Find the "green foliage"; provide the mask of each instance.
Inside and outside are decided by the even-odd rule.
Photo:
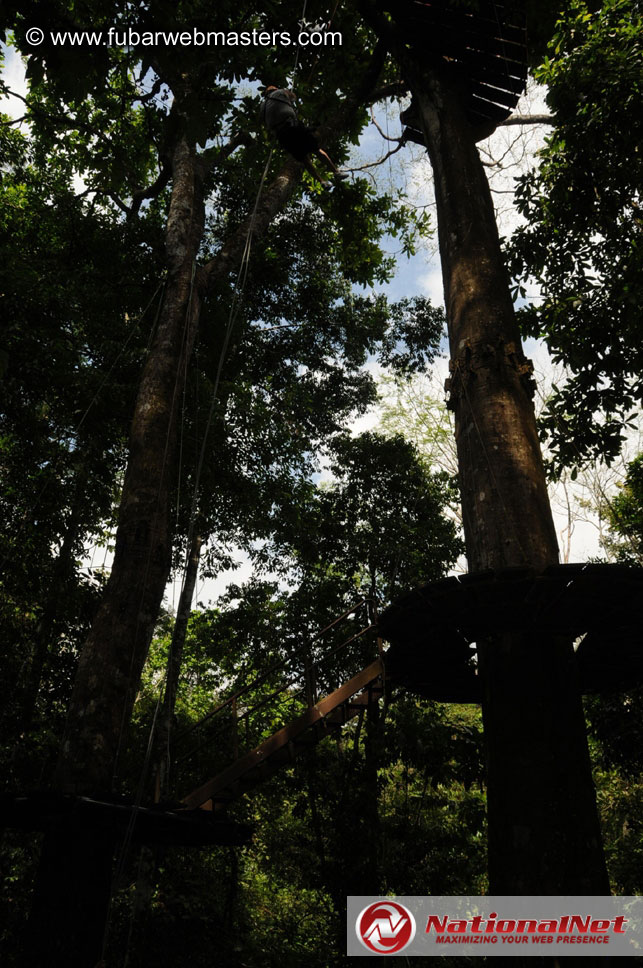
[[[582,0],[570,0],[536,78],[548,86],[547,100],[555,115],[555,126],[544,147],[539,170],[521,178],[517,191],[518,207],[528,222],[513,237],[508,260],[514,277],[533,277],[543,289],[543,301],[520,311],[521,323],[526,335],[544,338],[555,362],[564,362],[572,372],[567,384],[555,388],[541,422],[562,465],[578,465],[591,456],[611,457],[618,453],[628,415],[642,399],[640,375],[643,362],[640,318],[642,263],[640,195],[643,162],[638,135],[643,84],[643,21],[638,4],[629,0],[606,0],[596,12]]]
[[[486,831],[481,722],[479,709],[463,706],[448,706],[419,700],[411,696],[397,696],[389,712],[384,735],[384,758],[388,754],[392,765],[383,771],[388,783],[382,789],[383,869],[386,873],[386,893],[413,894],[458,894],[468,892],[485,893]]]
[[[438,396],[440,389],[431,378],[431,373],[411,377],[397,376],[383,376],[378,385],[381,418],[379,427],[383,433],[402,436],[414,445],[422,459],[430,466],[437,467],[454,475],[454,488],[457,471],[457,459],[452,416],[443,399]]]
[[[203,864],[198,884],[192,882],[192,859],[171,860],[162,872],[142,946],[172,951],[189,927],[191,956],[199,965],[216,931],[216,947],[221,964],[300,965],[338,966],[343,963],[345,898],[348,893],[458,893],[484,887],[485,839],[480,717],[477,710],[426,703],[398,694],[385,713],[373,707],[345,726],[336,740],[326,739],[231,808],[231,815],[254,826],[253,846],[241,851],[213,852]],[[260,564],[279,566],[280,583],[253,578],[242,587],[231,587],[212,610],[193,612],[188,632],[173,743],[175,791],[182,792],[228,765],[236,755],[264,740],[306,708],[306,688],[324,696],[372,660],[376,646],[372,635],[354,638],[371,617],[363,605],[323,634],[319,633],[363,592],[389,596],[425,577],[439,575],[459,548],[452,524],[441,515],[452,494],[444,478],[432,476],[403,438],[384,439],[368,432],[356,438],[338,437],[330,448],[332,483],[300,489],[273,524],[273,544],[257,553]],[[166,631],[155,645],[139,707],[141,752],[155,697],[167,636]],[[235,732],[231,706],[224,702],[235,693],[239,723]],[[214,707],[220,711],[192,730],[189,725]]]
[[[353,638],[374,616],[363,606],[320,637],[320,631],[364,594],[384,601],[446,571],[462,548],[447,514],[455,486],[400,436],[348,435],[349,422],[375,401],[375,384],[366,367],[374,361],[405,377],[434,360],[444,316],[422,299],[389,302],[364,290],[390,279],[392,264],[381,243],[392,234],[407,254],[427,225],[395,199],[377,196],[362,179],[324,196],[310,184],[299,187],[253,251],[226,360],[221,357],[231,304],[231,279],[224,277],[206,303],[181,409],[175,556],[182,550],[218,365],[224,364],[203,468],[198,521],[210,543],[205,567],[213,574],[230,563],[239,546],[252,553],[258,572],[190,620],[172,738],[172,778],[178,795],[226,765],[238,749],[256,745],[303,710],[309,693],[327,694],[374,657],[373,635]],[[5,19],[30,57],[29,138],[0,125],[3,160],[0,217],[0,285],[9,311],[0,356],[2,417],[0,427],[3,593],[0,616],[9,638],[1,668],[14,685],[13,735],[25,725],[18,753],[10,742],[4,752],[6,783],[42,783],[51,773],[80,643],[96,606],[102,575],[81,570],[80,561],[88,542],[108,539],[125,460],[128,423],[163,280],[167,158],[183,132],[212,166],[206,179],[207,223],[199,258],[214,258],[254,207],[269,148],[256,129],[259,83],[284,83],[292,70],[292,51],[237,47],[213,50],[26,47],[25,28],[36,23],[44,29],[98,29],[131,23],[131,4],[9,3]],[[484,801],[479,712],[397,697],[389,709],[365,713],[232,812],[255,826],[255,841],[247,850],[168,851],[143,932],[130,932],[131,887],[115,903],[111,946],[133,964],[176,962],[229,965],[326,966],[343,964],[343,909],[346,893],[471,893],[484,890]],[[629,19],[623,0],[605,4],[605,17],[585,20],[585,8],[575,2],[543,69],[560,121],[540,175],[524,182],[522,199],[530,224],[516,244],[515,265],[546,277],[553,296],[541,313],[527,313],[530,332],[546,332],[554,352],[573,357],[584,402],[611,412],[633,399],[623,347],[637,332],[630,294],[636,296],[639,223],[633,188],[640,160],[628,141],[639,78],[638,18]],[[323,54],[302,49],[297,84],[307,122],[331,121],[365,71],[374,43],[353,6],[339,7],[334,26],[356,42]],[[627,769],[607,740],[623,709],[593,711],[611,829],[612,868],[619,886],[640,887],[627,846],[638,859],[640,797],[622,781]],[[154,1],[140,11],[142,28],[265,26],[295,31],[299,11],[284,1],[265,4]],[[122,789],[137,789],[167,657],[172,621],[164,616],[140,687],[130,752],[118,762]],[[33,847],[16,837],[3,850],[18,871],[5,883],[3,901],[11,928],[19,928],[33,866]],[[364,103],[327,144],[340,162],[368,119]],[[29,725],[22,716],[35,685],[37,717]],[[623,343],[620,356],[601,348],[607,336]],[[568,290],[592,308],[582,320]],[[321,21],[329,11],[313,2],[307,16]],[[320,487],[312,482],[324,465],[333,479]],[[283,159],[276,149],[266,177],[275,176]],[[238,132],[255,136],[227,151]],[[544,268],[555,242],[561,258]],[[611,384],[589,386],[602,373]],[[236,722],[229,699],[238,692]],[[594,252],[597,232],[606,254]],[[219,703],[220,713],[197,725]]]
[[[237,693],[237,705],[245,714],[236,741],[250,749],[304,710],[308,697],[305,685],[319,696],[328,694],[371,662],[375,654],[373,635],[354,637],[373,620],[372,606],[361,605],[338,624],[336,618],[366,597],[385,605],[396,595],[432,577],[440,577],[462,548],[453,522],[442,513],[453,497],[450,483],[441,475],[430,475],[410,446],[400,438],[385,439],[369,433],[356,438],[338,437],[330,449],[333,483],[316,487],[304,482],[287,500],[277,502],[269,537],[252,553],[260,569],[271,569],[271,580],[261,580],[260,572],[242,587],[231,586],[213,609],[192,614],[184,650],[184,673],[177,705],[177,731]],[[221,766],[218,750],[228,757],[235,741],[230,706],[223,705],[218,714],[180,742],[179,759],[186,759],[181,781],[183,787]],[[169,632],[155,642],[145,678],[155,695],[169,640]],[[145,703],[138,709],[143,721],[150,707]],[[317,663],[311,679],[306,671],[311,663]]]
[[[211,430],[211,441],[219,460],[204,465],[202,511],[205,533],[216,532],[220,548],[224,540],[249,548],[253,540],[268,538],[278,516],[289,514],[287,506],[319,466],[320,450],[354,417],[363,413],[375,400],[375,382],[364,366],[373,357],[400,373],[411,372],[432,361],[441,337],[443,316],[422,298],[392,304],[383,296],[357,294],[350,286],[373,268],[365,248],[359,267],[347,266],[342,232],[332,214],[297,200],[269,230],[264,245],[254,253],[244,293],[244,300],[222,374],[221,396],[225,401]],[[184,411],[184,467],[185,486],[189,489],[200,442],[197,435],[206,422],[229,307],[227,298],[206,307],[197,354],[198,364],[187,400],[197,399]],[[213,235],[223,234],[226,226],[214,214],[208,225]],[[385,231],[381,220],[370,229],[373,237]],[[225,203],[235,207],[233,195]]]
[[[15,684],[15,723],[26,712],[44,672],[60,664],[53,691],[61,713],[70,688],[76,650],[92,616],[102,581],[101,572],[81,573],[79,562],[88,544],[108,540],[125,463],[127,434],[141,366],[162,294],[164,225],[168,199],[162,176],[180,131],[206,147],[201,158],[214,163],[206,187],[210,193],[202,259],[212,258],[253,207],[268,148],[258,137],[232,154],[224,149],[238,131],[256,132],[257,78],[289,71],[292,53],[285,48],[277,65],[272,50],[236,47],[203,50],[27,46],[24,31],[36,22],[44,31],[131,26],[130,7],[60,2],[44,11],[33,6],[2,8],[19,48],[29,54],[28,139],[7,123],[0,126],[3,157],[2,286],[9,323],[0,346],[3,414],[1,432],[3,505],[8,523],[3,539],[3,611],[12,644],[4,657],[6,677]],[[372,353],[404,370],[432,357],[440,322],[429,306],[388,307],[385,299],[353,295],[351,287],[386,280],[392,268],[379,243],[387,232],[398,233],[409,251],[418,221],[412,212],[372,193],[366,182],[356,182],[343,193],[310,202],[301,190],[270,230],[264,246],[254,250],[242,308],[225,366],[202,478],[201,524],[211,540],[206,560],[212,574],[232,562],[231,547],[248,547],[268,534],[275,512],[314,473],[318,448],[374,400],[374,383],[362,367]],[[190,384],[182,400],[180,480],[175,517],[181,533],[187,533],[196,471],[231,303],[228,279],[205,308]],[[355,12],[345,12],[338,26],[364,38],[364,46],[329,54],[322,77],[316,76],[317,53],[301,51],[299,88],[306,111],[326,118],[349,90],[341,66],[349,58],[356,79],[370,57],[371,45]],[[284,3],[262,12],[232,4],[197,4],[153,4],[141,14],[140,28],[174,29],[189,22],[217,31],[244,17],[244,30],[274,25],[296,32],[297,17]],[[341,158],[344,141],[355,141],[368,117],[363,106],[331,148]]]
[[[0,194],[0,277],[4,322],[0,343],[0,513],[4,522],[0,542],[0,609],[7,638],[2,660],[3,679],[13,686],[4,710],[5,727],[20,731],[31,719],[41,678],[47,676],[42,712],[64,711],[76,651],[92,617],[102,582],[102,574],[80,565],[87,545],[100,537],[112,517],[118,479],[124,465],[126,437],[142,353],[153,319],[149,302],[157,282],[151,250],[143,251],[141,228],[116,224],[100,204],[88,206],[73,188],[71,171],[58,154],[44,155],[49,133],[27,139],[7,125],[0,126],[4,162]]]
[[[140,947],[129,947],[133,963],[151,964],[159,951],[168,958],[189,944],[191,960],[199,966],[215,949],[219,963],[296,967],[302,963],[328,968],[342,965],[345,957],[345,901],[347,893],[416,893],[455,894],[485,889],[484,795],[482,790],[481,726],[479,712],[465,707],[447,707],[397,695],[385,718],[369,715],[345,727],[338,741],[326,740],[231,808],[234,818],[252,823],[255,833],[250,848],[193,853],[174,851],[165,857]],[[129,916],[124,895],[113,942],[116,952],[126,943]]]
[[[642,886],[641,865],[643,857],[643,787],[639,778],[624,777],[618,770],[596,774],[598,793],[598,804],[602,822],[608,868],[613,892],[618,895],[640,895]]]
[[[626,476],[619,492],[603,510],[609,521],[611,535],[605,543],[609,550],[621,561],[640,565],[643,561],[643,455],[639,455],[628,467]]]
[[[2,914],[0,921],[0,949],[3,953],[3,964],[16,968],[25,961],[20,952],[20,945],[25,919],[25,913],[29,908],[40,847],[41,838],[30,833],[5,829],[3,833],[2,850],[2,876],[0,880],[0,907]]]
[[[387,603],[397,594],[442,573],[445,566],[454,562],[461,547],[453,522],[444,516],[443,509],[455,500],[451,482],[445,474],[430,474],[412,446],[400,436],[385,438],[374,433],[365,433],[356,438],[338,437],[329,446],[330,470],[335,480],[311,495],[307,502],[286,510],[275,524],[274,552],[270,545],[262,551],[262,558],[274,566],[289,567],[282,553],[290,548],[296,556],[295,565],[300,574],[326,576],[331,571],[349,581],[357,592],[376,596]]]
[[[608,868],[614,894],[641,894],[641,857],[643,850],[643,787],[641,781],[643,738],[643,692],[638,688],[627,693],[585,697],[585,709],[589,727],[590,747],[594,764],[594,776],[597,787],[597,799],[603,832]]]
[[[641,857],[643,850],[643,787],[641,780],[643,769],[643,690],[640,686],[623,692],[585,697],[585,708],[589,734],[608,867],[614,894],[641,894]],[[631,462],[619,493],[601,508],[609,523],[609,534],[602,543],[617,560],[632,565],[640,565],[643,545],[643,456]]]
[[[414,216],[358,182],[333,196],[311,201],[299,193],[255,249],[220,388],[221,412],[217,411],[203,471],[203,498],[199,509],[205,533],[216,537],[208,564],[214,572],[229,561],[232,545],[248,547],[267,562],[281,553],[290,588],[257,579],[223,597],[215,610],[195,613],[190,624],[173,735],[175,788],[179,793],[224,767],[234,753],[235,733],[228,707],[206,727],[188,731],[215,703],[244,688],[240,709],[258,706],[246,733],[242,726],[236,742],[255,745],[302,710],[303,664],[351,638],[372,617],[350,616],[319,643],[312,637],[372,585],[385,594],[442,571],[460,550],[452,524],[442,518],[442,508],[452,497],[448,481],[431,476],[401,439],[385,442],[370,434],[351,442],[344,425],[375,400],[375,386],[364,366],[372,357],[403,373],[431,362],[441,335],[442,315],[420,299],[396,304],[354,290],[387,279],[392,267],[379,246],[384,234],[396,234],[411,251]],[[354,736],[355,755],[340,762],[327,743],[318,769],[274,784],[265,809],[240,804],[240,815],[256,819],[258,842],[237,861],[223,852],[177,853],[167,858],[153,902],[145,944],[130,953],[133,960],[190,949],[192,963],[209,963],[215,947],[222,963],[328,964],[328,935],[339,936],[346,883],[367,873],[373,811],[359,821],[359,841],[348,818],[357,814],[365,788],[375,809],[377,801],[376,737],[365,755],[366,727]],[[122,241],[124,263],[132,267],[120,306],[88,283],[96,271],[91,244],[73,266],[99,304],[91,330],[80,307],[86,370],[93,375],[96,359],[109,363],[100,383],[110,404],[97,410],[86,440],[105,448],[113,410],[126,417],[124,384],[133,391],[137,377],[126,369],[139,363],[144,339],[132,340],[132,359],[115,361],[101,340],[127,338],[122,319],[139,315],[131,306],[144,290],[133,286],[142,265],[160,264],[160,228],[166,205],[165,194],[142,208],[139,218],[123,225],[118,203],[154,180],[163,163],[163,150],[152,167],[144,144],[169,142],[174,122],[163,103],[132,104],[133,74],[114,54],[109,77],[123,76],[122,84],[81,99],[82,78],[32,86],[32,111],[42,111],[33,157],[36,173],[51,163],[64,185],[79,171],[92,191],[74,202],[78,220],[101,219],[97,242],[105,241],[103,279],[122,269],[109,245],[110,238]],[[227,283],[205,307],[194,366],[182,406],[182,453],[176,513],[185,534],[195,472],[231,301]],[[215,165],[202,258],[213,256],[252,208],[266,157],[264,144],[254,142]],[[170,629],[162,624],[145,673],[129,753],[120,759],[119,781],[126,791],[137,786],[166,659]],[[257,111],[256,95],[235,102],[235,90],[211,79],[202,89],[218,108],[208,116],[219,143]],[[319,666],[315,686],[322,695],[373,658],[373,638],[358,642]],[[312,804],[306,790],[316,785],[316,803],[330,776],[338,776],[327,816],[338,834],[326,847],[311,835]],[[326,113],[337,101],[338,75],[327,65],[322,84],[311,85],[307,108]],[[128,944],[131,890],[116,902],[112,943],[121,953]],[[309,483],[324,447],[331,456],[338,483],[320,492]],[[62,244],[70,244],[71,229],[60,218],[58,193],[43,194],[44,223],[57,224]],[[55,118],[63,113],[82,121],[82,132],[57,140]],[[100,477],[112,501],[120,464]],[[281,704],[270,698],[285,679],[294,683]],[[101,129],[119,142],[114,157],[106,149]],[[313,548],[319,528],[328,535],[321,556]],[[44,51],[41,66],[47,81],[53,68]],[[396,491],[406,493],[402,511],[395,513]],[[356,77],[365,59],[355,52],[353,65]],[[64,289],[76,296],[74,278],[67,279]],[[366,115],[347,134],[354,141]],[[72,433],[73,453],[85,453]],[[68,692],[58,690],[61,712]],[[15,332],[26,340],[28,325]],[[78,535],[89,533],[83,518]],[[96,482],[90,467],[87,486]]]

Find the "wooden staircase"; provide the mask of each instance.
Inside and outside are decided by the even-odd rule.
[[[274,774],[281,767],[293,761],[296,755],[335,731],[374,702],[378,701],[384,692],[384,669],[382,659],[378,658],[367,667],[329,695],[307,709],[302,715],[267,739],[253,750],[237,759],[233,764],[184,797],[182,803],[189,809],[202,808],[208,810],[218,810]]]

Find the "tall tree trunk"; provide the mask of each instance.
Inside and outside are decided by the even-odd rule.
[[[197,577],[203,539],[200,534],[192,534],[186,568],[167,661],[164,697],[153,740],[152,762],[153,766],[153,796],[155,802],[168,799],[170,791],[170,740],[186,634]],[[138,951],[142,951],[150,913],[150,906],[157,880],[159,867],[167,849],[161,846],[151,847],[144,845],[140,847],[138,868],[132,905],[129,948]]]
[[[194,267],[203,229],[203,203],[194,147],[182,136],[176,143],[172,159],[173,183],[166,234],[167,287],[155,338],[144,368],[132,423],[129,460],[122,493],[113,566],[98,613],[81,654],[68,713],[67,725],[55,777],[55,785],[60,792],[79,794],[110,794],[115,771],[170,567],[172,539],[169,513],[175,476],[178,404],[195,335],[203,292],[201,280]],[[114,842],[109,836],[98,838],[95,831],[67,828],[46,834],[29,931],[34,956],[50,965],[89,968],[100,961],[109,893]]]
[[[177,445],[177,411],[203,297],[240,261],[249,232],[255,239],[261,236],[290,197],[303,171],[300,164],[289,161],[260,198],[255,212],[241,225],[212,260],[197,269],[196,259],[203,232],[204,214],[201,183],[206,170],[196,157],[195,146],[179,135],[174,145],[171,164],[172,190],[166,236],[168,279],[157,331],[141,380],[131,429],[129,459],[122,493],[113,566],[93,627],[82,651],[74,683],[64,739],[54,781],[60,791],[77,794],[110,792],[169,570],[172,541],[169,513]],[[109,896],[107,877],[114,844],[107,838],[99,844],[92,831],[75,835],[73,863],[68,865],[70,829],[61,839],[54,833],[46,835],[36,889],[30,935],[33,962],[68,968],[88,968],[98,962],[102,952],[103,924]],[[333,126],[346,125],[361,108],[378,78],[385,54],[381,43],[355,92],[340,106]],[[184,106],[189,111],[189,94],[182,108],[177,94],[172,110],[179,119]],[[65,899],[73,892],[78,904],[72,910]]]
[[[451,351],[451,405],[455,414],[463,520],[470,571],[526,565],[539,571],[559,560],[531,397],[531,368],[523,353],[501,252],[489,186],[475,144],[475,133],[466,119],[457,80],[446,71],[426,70],[409,55],[404,65],[419,112],[434,173],[440,246]],[[492,894],[609,894],[588,754],[581,700],[569,639],[544,636],[526,627],[477,643],[484,696],[483,706],[488,772],[489,863]]]
[[[171,563],[170,503],[175,479],[178,405],[195,336],[203,293],[195,262],[202,234],[204,214],[194,147],[181,137],[176,146],[173,159],[173,186],[166,233],[167,286],[156,335],[143,372],[130,433],[129,458],[122,492],[112,569],[98,613],[80,658],[68,714],[66,733],[56,775],[57,787],[67,792],[109,791],[125,729],[129,720]]]

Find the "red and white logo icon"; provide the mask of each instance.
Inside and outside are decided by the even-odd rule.
[[[405,906],[392,901],[380,901],[370,905],[361,912],[356,921],[356,934],[362,945],[372,952],[386,954],[391,954],[401,951],[411,943],[415,935],[416,925],[413,915]]]

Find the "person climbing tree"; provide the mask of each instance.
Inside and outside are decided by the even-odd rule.
[[[321,148],[313,129],[305,125],[298,119],[295,107],[296,96],[291,89],[279,89],[273,85],[266,88],[260,111],[260,120],[270,135],[275,137],[281,146],[296,160],[303,164],[308,172],[327,189],[331,187],[331,182],[321,176],[309,156],[314,154],[321,158],[338,181],[348,178],[348,174],[339,170],[325,150]]]

